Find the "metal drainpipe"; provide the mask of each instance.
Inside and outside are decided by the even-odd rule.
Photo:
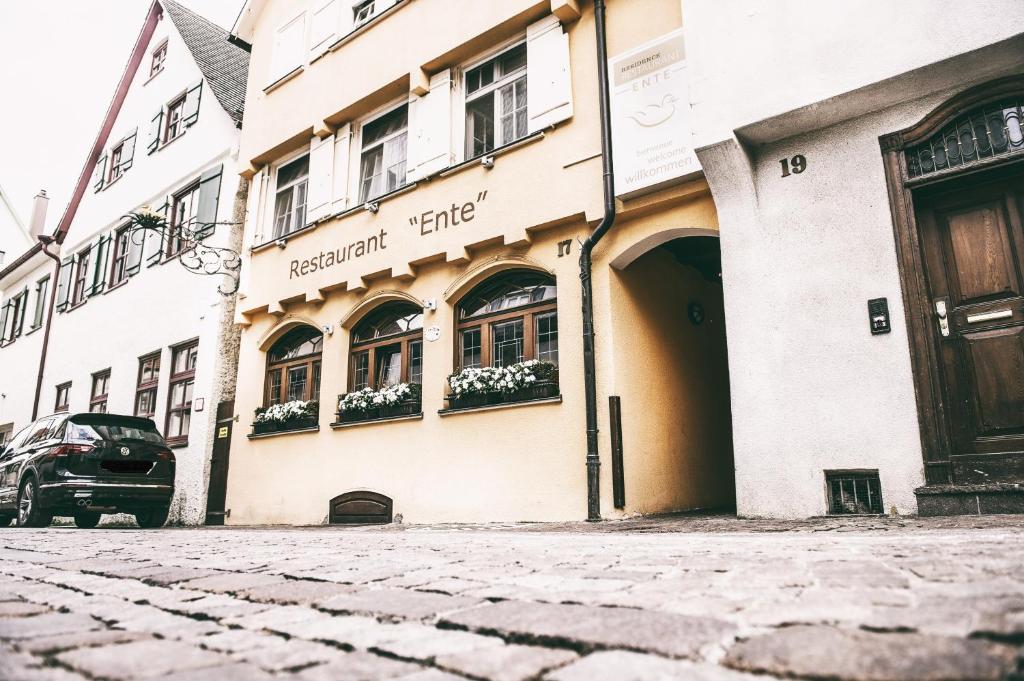
[[[616,218],[612,151],[605,18],[605,0],[594,0],[598,69],[604,199],[604,215],[598,226],[582,243],[579,261],[582,287],[582,303],[584,378],[587,450],[586,459],[587,475],[588,521],[597,521],[601,519],[600,504],[600,488],[597,416],[596,371],[594,344],[593,308],[591,275],[592,265],[592,251],[600,240],[612,227]]]
[[[55,261],[55,269],[50,292],[50,296],[44,333],[32,413],[32,421],[37,418],[43,378],[50,334],[52,319],[60,276],[61,261],[58,255],[51,253],[48,249],[48,245],[54,242],[54,238],[47,235],[42,235],[38,238],[41,243],[42,252]]]

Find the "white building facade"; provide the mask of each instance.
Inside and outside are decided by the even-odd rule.
[[[1024,3],[998,0],[952,6],[927,0],[886,3],[868,0],[841,3],[686,0],[683,11],[695,148],[713,193],[720,223],[739,515],[801,517],[845,510],[921,513],[978,513],[1024,511],[1020,488],[1024,441],[1024,310],[1021,287],[1020,166],[1024,55]]]
[[[55,300],[38,415],[61,411],[102,411],[151,417],[176,452],[178,478],[169,521],[193,525],[204,522],[217,404],[233,397],[233,273],[202,276],[200,258],[220,255],[219,249],[237,249],[241,228],[235,215],[236,203],[244,206],[244,187],[239,184],[236,160],[248,61],[246,53],[226,41],[227,32],[169,0],[157,0],[152,7],[70,204],[56,231],[62,266],[51,286]],[[31,404],[35,380],[26,380],[39,360],[17,354],[18,342],[0,350],[0,369],[7,393]],[[166,218],[165,230],[131,231],[128,215],[148,208]],[[19,429],[31,415],[19,408],[15,426]]]

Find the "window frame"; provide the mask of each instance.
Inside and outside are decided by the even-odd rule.
[[[159,374],[161,366],[161,351],[155,351],[139,358],[135,396],[133,407],[133,415],[140,417],[153,419],[156,413],[159,382]],[[140,413],[139,404],[140,398],[145,394],[150,394],[151,411]],[[143,371],[147,365],[150,365],[151,379],[143,381]]]
[[[188,92],[184,92],[171,100],[166,106],[163,124],[164,128],[162,136],[161,144],[165,145],[183,135],[186,129],[184,122],[184,110]],[[173,119],[173,115],[176,111],[178,115],[177,119]],[[174,134],[171,133],[173,129]]]
[[[493,328],[495,324],[523,320],[523,356],[521,362],[537,358],[538,350],[536,319],[554,313],[557,324],[557,279],[552,275],[532,270],[517,269],[497,274],[482,281],[472,288],[455,306],[456,329],[454,347],[454,365],[457,371],[468,367],[464,364],[463,340],[465,332],[479,330],[480,336],[480,364],[468,366],[491,367],[495,366],[493,356]],[[500,280],[511,279],[524,274],[540,275],[549,278],[556,291],[555,298],[529,303],[510,309],[485,313],[463,318],[461,309],[464,301],[480,287],[497,284]]]
[[[356,179],[356,187],[357,205],[368,203],[408,185],[409,135],[409,112],[407,99],[394,101],[370,114],[358,122],[359,130],[358,161],[358,171]],[[363,175],[364,156],[380,147],[382,156],[382,173],[386,181],[387,168],[383,168],[385,145],[403,135],[406,137],[403,181],[395,187],[388,190],[385,185],[385,190],[373,196],[368,189],[367,196],[363,198],[363,187],[365,179]],[[374,141],[368,148],[364,140],[366,127],[404,107],[406,110],[404,127]]]
[[[88,281],[88,269],[90,265],[92,246],[83,249],[77,252],[75,260],[75,267],[71,290],[71,295],[69,299],[69,307],[75,307],[84,303],[87,299]]]
[[[55,406],[54,411],[59,412],[68,411],[70,402],[70,393],[72,385],[71,381],[70,381],[56,385]],[[62,403],[61,399],[62,395],[64,399]]]
[[[153,78],[164,70],[168,51],[168,45],[169,39],[165,38],[151,53],[151,66],[149,78]]]
[[[322,389],[322,364],[324,337],[322,331],[307,325],[303,325],[289,330],[284,334],[268,349],[266,365],[262,405],[267,408],[275,404],[285,404],[288,400],[288,380],[289,372],[298,368],[306,368],[306,385],[303,391],[302,401],[319,401],[320,393]],[[278,343],[282,341],[292,332],[299,328],[309,328],[320,333],[321,340],[320,352],[315,352],[285,360],[271,362],[271,354]],[[270,388],[272,384],[271,375],[277,375],[281,378],[276,390],[276,401],[272,401]]]
[[[523,139],[529,136],[529,121],[523,135],[509,140],[499,140],[501,117],[501,108],[500,91],[504,86],[515,83],[521,78],[526,78],[526,101],[522,107],[528,106],[529,96],[529,58],[520,69],[505,75],[478,89],[471,94],[468,90],[468,73],[490,62],[496,61],[505,54],[521,46],[528,51],[526,34],[522,34],[497,47],[480,57],[461,66],[462,114],[459,122],[462,132],[462,160],[467,161],[485,156],[496,149]],[[467,124],[468,108],[472,103],[483,99],[488,96],[494,97],[494,133],[493,146],[478,154],[472,154],[470,130]]]
[[[31,329],[33,331],[39,328],[43,325],[43,319],[46,309],[46,298],[49,293],[51,275],[46,275],[38,280],[36,284],[36,302]]]
[[[408,305],[415,308],[414,303],[392,302],[377,306],[364,315],[360,321],[352,327],[348,361],[349,367],[347,384],[349,393],[367,387],[378,390],[385,386],[380,385],[377,370],[378,350],[399,345],[400,363],[399,383],[413,383],[410,378],[412,346],[416,344],[420,346],[420,384],[422,384],[423,340],[423,326],[415,330],[401,332],[365,341],[356,341],[356,332],[362,324],[388,307]],[[367,358],[367,382],[365,386],[357,387],[356,380],[356,359],[365,354]]]
[[[375,8],[377,0],[358,0],[351,6],[352,16],[352,26],[354,30],[363,26],[370,22],[378,13]],[[370,10],[364,14],[362,14],[363,10],[368,8]],[[361,13],[363,18],[360,19]]]
[[[187,228],[192,234],[196,234],[195,225],[198,214],[199,204],[200,182],[197,180],[172,195],[169,207],[170,215],[166,240],[163,251],[164,260],[169,260],[179,255],[187,246],[190,240],[181,236],[182,226],[178,216],[178,208],[186,197],[191,197],[190,202],[192,213],[185,222]]]
[[[93,373],[91,377],[90,399],[89,410],[92,413],[107,413],[111,374],[111,368]],[[98,394],[97,390],[98,382],[102,381],[103,392]]]
[[[171,361],[165,420],[165,441],[172,446],[180,446],[187,445],[189,437],[191,423],[190,419],[194,397],[178,405],[174,405],[174,395],[175,389],[179,384],[187,387],[190,383],[194,390],[199,341],[198,338],[171,346]],[[175,369],[179,353],[191,353],[195,351],[195,362],[183,371],[175,373]],[[171,434],[171,420],[174,415],[180,415],[182,424],[187,414],[189,418],[189,427],[185,428],[183,433]]]
[[[307,148],[284,158],[276,164],[273,169],[274,190],[272,194],[271,211],[271,230],[274,240],[281,239],[306,227],[308,215],[308,195],[310,174],[309,169],[310,152]],[[285,191],[290,191],[292,195],[292,207],[289,213],[289,222],[290,228],[278,233],[277,218],[277,206],[279,195]],[[282,168],[302,159],[305,156],[307,160],[305,175],[295,179],[283,187],[279,186],[279,172]],[[296,212],[295,207],[297,203],[297,191],[301,185],[305,185],[301,224],[293,225]]]
[[[127,271],[127,263],[131,245],[131,225],[124,225],[114,230],[112,242],[110,271],[108,285],[108,290],[126,282],[129,278]],[[124,237],[124,245],[120,242]],[[121,271],[118,273],[119,267]]]

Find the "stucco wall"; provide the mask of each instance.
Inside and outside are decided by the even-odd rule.
[[[1024,6],[1015,2],[978,2],[952,10],[924,0],[890,5],[871,1],[837,4],[790,1],[768,8],[749,2],[723,4],[694,0],[684,5],[697,147],[719,210],[732,388],[739,514],[796,517],[826,513],[825,469],[879,469],[885,508],[902,514],[917,512],[913,489],[924,482],[919,429],[891,217],[878,137],[914,123],[956,91],[1016,70],[1024,60],[1019,34],[1024,24]],[[867,299],[887,297],[894,331],[873,337],[868,327]],[[806,157],[807,171],[783,177],[780,161],[800,154]],[[933,40],[934,35],[958,35],[957,41]],[[751,61],[733,58],[740,53],[759,55]]]
[[[18,279],[11,279],[7,288],[8,294],[16,293],[27,287],[30,292],[22,335],[12,343],[0,348],[0,424],[14,423],[14,433],[31,422],[33,403],[44,332],[42,326],[37,330],[31,330],[36,302],[36,283],[44,277],[50,276],[50,289],[52,293],[54,264],[52,260],[40,254],[33,258],[34,266],[23,266],[24,273]],[[49,403],[44,399],[40,401],[40,414],[52,412],[53,402],[51,397]]]

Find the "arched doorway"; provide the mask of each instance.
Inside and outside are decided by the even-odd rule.
[[[646,513],[702,509],[735,512],[735,485],[728,363],[719,238],[712,230],[669,230],[628,249],[613,261],[613,314],[615,384],[622,401],[623,470],[626,511]]]

